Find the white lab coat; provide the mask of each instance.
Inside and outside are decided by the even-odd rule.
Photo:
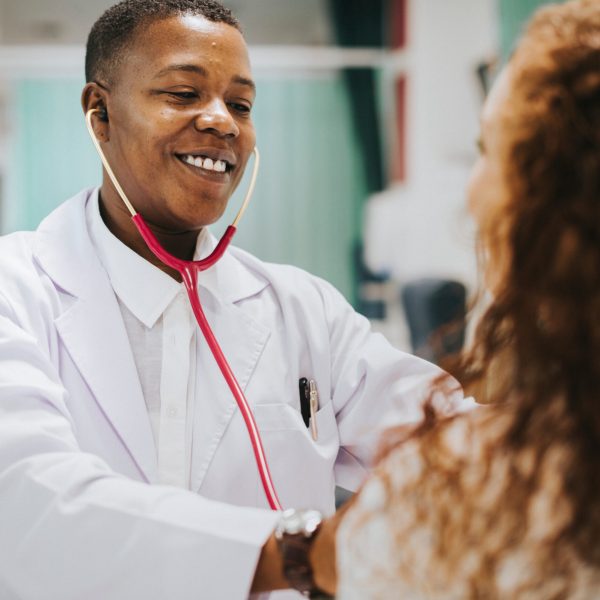
[[[202,386],[194,411],[194,436],[192,456],[192,491],[157,485],[156,451],[136,369],[116,298],[87,234],[84,205],[94,191],[84,191],[57,209],[32,233],[19,233],[0,238],[0,599],[72,600],[246,598],[260,549],[273,527],[277,516],[268,510],[242,419],[205,343],[199,356]],[[276,488],[284,507],[316,507],[329,514],[334,510],[334,485],[355,489],[364,478],[378,433],[385,424],[417,419],[424,384],[437,371],[428,363],[393,349],[381,336],[370,333],[368,321],[355,313],[332,286],[295,268],[264,263],[232,247],[218,264],[201,278],[200,290],[207,316],[251,405],[260,430]],[[315,378],[321,395],[317,442],[313,441],[299,413],[298,378]]]

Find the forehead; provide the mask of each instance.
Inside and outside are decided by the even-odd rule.
[[[187,15],[154,21],[136,34],[130,46],[124,50],[123,70],[130,76],[149,76],[173,64],[188,64],[201,66],[205,69],[243,77],[250,77],[250,67],[246,43],[240,32],[234,27],[225,23],[211,21],[199,15]]]

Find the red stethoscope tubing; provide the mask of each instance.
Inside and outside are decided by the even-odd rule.
[[[270,508],[278,511],[282,510],[272,479],[258,428],[248,402],[206,318],[200,300],[198,289],[198,273],[211,267],[223,256],[237,229],[235,225],[243,213],[252,193],[258,165],[258,152],[255,147],[255,171],[245,200],[233,224],[229,225],[212,253],[206,258],[196,261],[188,261],[177,258],[166,251],[160,244],[140,214],[135,211],[116,178],[93,131],[91,116],[98,109],[90,109],[86,115],[86,123],[93,142],[107,172],[121,198],[131,213],[133,222],[150,250],[162,263],[178,271],[182,278],[194,314],[200,329],[231,392],[235,399],[244,420],[249,436],[262,485]]]
[[[235,399],[244,420],[249,436],[264,491],[271,510],[283,510],[274,487],[258,428],[246,398],[207,320],[200,301],[197,289],[198,273],[211,267],[222,257],[236,231],[236,227],[229,225],[213,252],[207,257],[198,261],[186,261],[177,258],[165,251],[139,213],[131,217],[148,247],[159,260],[179,272],[184,283],[191,306],[201,331],[230,390]]]

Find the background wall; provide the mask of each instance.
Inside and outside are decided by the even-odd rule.
[[[79,99],[82,87],[82,80],[67,78],[47,78],[28,80],[12,80],[10,87],[11,94],[8,163],[5,181],[6,189],[2,225],[4,231],[32,229],[63,200],[69,198],[82,188],[99,184],[101,177],[100,170],[85,128]]]
[[[408,47],[401,60],[407,79],[407,177],[404,183],[391,184],[389,190],[371,199],[366,207],[364,225],[367,264],[374,270],[388,272],[400,283],[426,276],[456,278],[472,287],[476,282],[473,224],[466,210],[465,199],[470,170],[477,156],[476,141],[479,134],[479,113],[485,97],[476,70],[482,63],[508,57],[526,22],[537,8],[550,2],[539,0],[413,0],[408,8]]]
[[[549,4],[549,0],[499,0],[500,34],[500,45],[502,56],[505,61],[508,58],[523,27],[536,9],[545,4]],[[561,3],[562,0],[554,0],[554,3]]]
[[[410,3],[408,14],[408,45],[405,59],[407,82],[407,177],[405,183],[392,185],[388,191],[372,199],[366,211],[365,234],[367,263],[376,271],[389,271],[400,283],[423,276],[451,277],[472,284],[475,278],[473,226],[465,208],[465,191],[471,166],[476,158],[476,141],[479,129],[479,113],[483,99],[483,93],[476,76],[477,65],[495,55],[497,47],[497,5],[495,0],[418,0]]]

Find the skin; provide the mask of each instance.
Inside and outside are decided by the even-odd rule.
[[[134,207],[143,217],[165,248],[179,258],[192,259],[199,231],[220,217],[239,182],[255,145],[255,132],[251,116],[255,93],[245,41],[238,30],[224,23],[213,23],[200,16],[184,16],[157,21],[137,34],[132,44],[125,49],[126,57],[110,81],[88,83],[83,90],[82,105],[85,112],[93,108],[106,108],[109,121],[103,122],[96,113],[92,120],[95,133],[117,178]],[[112,233],[138,254],[178,280],[180,275],[158,261],[147,248],[131,220],[130,215],[105,171],[100,193],[101,215]],[[226,173],[219,174],[183,163],[180,157],[187,154],[225,158],[232,166]]]
[[[506,153],[507,138],[504,116],[509,109],[509,101],[511,94],[511,72],[509,66],[500,74],[483,107],[481,119],[481,136],[479,143],[480,154],[472,170],[467,193],[469,209],[476,223],[482,241],[485,258],[484,273],[486,285],[492,293],[498,289],[500,284],[505,278],[510,258],[507,252],[508,244],[503,243],[503,212],[508,204],[509,196],[505,167],[507,158]]]

